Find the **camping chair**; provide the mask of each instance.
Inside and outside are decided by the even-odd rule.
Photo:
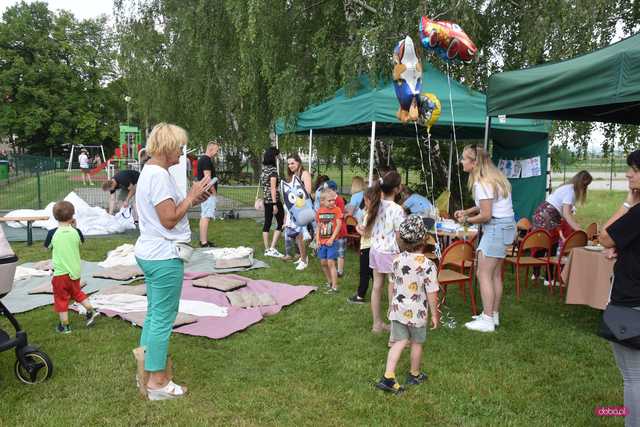
[[[471,310],[473,315],[477,313],[473,285],[473,279],[472,275],[463,274],[465,261],[471,261],[472,265],[471,270],[473,270],[473,263],[475,254],[473,246],[468,242],[460,240],[453,243],[446,248],[439,263],[438,272],[438,280],[443,289],[443,304],[446,298],[446,290],[448,285],[458,284],[466,302],[466,285],[468,285],[471,298]],[[448,265],[452,265],[460,270],[458,271],[444,268]]]
[[[359,249],[360,235],[356,230],[358,223],[357,219],[351,215],[346,215],[345,219],[347,234],[345,235],[347,246],[351,245],[357,250]]]
[[[513,243],[511,251],[511,256],[515,256],[515,254],[518,249],[519,245],[523,238],[533,228],[532,224],[528,218],[524,217],[517,222],[516,227],[516,237]]]
[[[560,296],[563,297],[563,287],[564,283],[562,282],[561,273],[562,268],[567,263],[567,258],[571,252],[571,250],[577,247],[581,247],[586,246],[588,242],[587,233],[580,230],[576,230],[568,236],[564,243],[561,246],[561,250],[559,256],[550,257],[550,261],[555,267],[553,284],[552,288],[556,286],[556,282],[560,287]]]
[[[552,243],[551,235],[545,229],[535,229],[526,235],[521,242],[516,256],[510,256],[505,258],[502,273],[504,276],[504,266],[508,263],[512,264],[515,268],[516,276],[516,297],[518,302],[520,297],[520,267],[526,267],[525,283],[525,287],[528,287],[528,277],[530,267],[546,267],[547,280],[550,280],[550,255]],[[547,254],[542,257],[538,256],[532,256],[531,254],[540,254],[541,252]],[[530,255],[524,255],[528,250]]]
[[[598,227],[596,222],[592,223],[587,227],[585,231],[587,236],[588,241],[592,241],[597,240],[598,236]]]

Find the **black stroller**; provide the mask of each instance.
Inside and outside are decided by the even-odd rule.
[[[7,308],[2,304],[1,299],[11,291],[18,259],[9,245],[2,228],[0,226],[0,315],[5,315],[15,330],[15,338],[11,337],[6,331],[0,329],[0,353],[15,348],[16,357],[15,370],[16,377],[25,384],[35,384],[50,378],[53,372],[53,365],[48,356],[37,348],[28,344],[27,333],[20,326],[17,320]]]

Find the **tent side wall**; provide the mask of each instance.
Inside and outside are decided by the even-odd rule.
[[[497,166],[500,159],[513,160],[532,158],[538,156],[540,157],[541,175],[528,178],[509,179],[512,186],[513,205],[517,219],[525,217],[531,219],[537,206],[545,200],[546,190],[548,149],[549,145],[548,134],[539,133],[521,132],[514,135],[514,133],[494,128],[491,133],[493,144],[493,161]]]

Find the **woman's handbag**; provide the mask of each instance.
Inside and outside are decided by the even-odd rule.
[[[606,308],[603,314],[598,335],[605,339],[636,350],[640,350],[640,310],[628,307],[610,304]]]
[[[189,242],[175,242],[175,245],[178,256],[181,259],[185,262],[189,261],[193,253],[194,249]]]
[[[263,198],[260,198],[259,195],[260,186],[258,186],[256,193],[255,201],[254,204],[254,208],[259,211],[264,210],[264,202]]]

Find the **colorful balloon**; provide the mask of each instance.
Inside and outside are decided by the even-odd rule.
[[[419,117],[419,102],[418,98],[422,87],[422,67],[419,59],[417,55],[413,41],[408,35],[405,39],[400,41],[395,48],[393,53],[394,67],[393,71],[394,89],[400,105],[397,115],[398,119],[405,124],[408,121],[417,121]]]
[[[442,59],[449,62],[457,58],[466,63],[472,62],[477,52],[477,48],[473,42],[460,26],[452,22],[446,21],[434,21],[423,15],[419,25],[419,30],[422,46],[426,49],[432,50],[438,54]]]
[[[419,118],[418,123],[423,126],[425,126],[429,131],[432,126],[438,119],[441,113],[441,104],[439,99],[432,93],[421,93],[419,99]]]

